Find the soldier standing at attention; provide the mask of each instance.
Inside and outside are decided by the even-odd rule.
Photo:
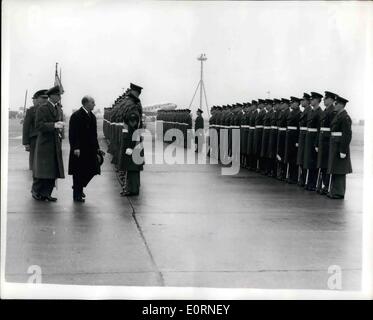
[[[305,140],[304,163],[304,168],[307,169],[305,188],[305,190],[312,191],[316,191],[317,175],[318,171],[317,168],[317,153],[315,147],[320,127],[320,125],[322,110],[319,105],[323,96],[316,92],[311,92],[311,101],[312,111],[308,113],[307,120],[307,131]]]
[[[350,151],[349,147],[352,137],[351,127],[352,123],[351,119],[345,109],[348,100],[339,96],[336,98],[335,109],[336,113],[330,125],[331,131],[329,154],[328,169],[327,173],[330,174],[330,180],[328,197],[332,199],[343,199],[345,194],[346,186],[346,174],[352,173],[352,167],[350,157]]]
[[[260,155],[263,162],[262,167],[262,174],[267,175],[271,174],[270,173],[269,158],[269,154],[268,150],[269,146],[269,140],[271,132],[271,117],[273,110],[273,101],[270,99],[266,99],[265,109],[264,107],[265,113],[263,119],[263,126],[262,140],[261,151]]]
[[[299,137],[299,120],[301,112],[299,107],[301,99],[295,97],[291,97],[291,103],[288,115],[287,116],[287,128],[285,140],[285,148],[284,161],[286,164],[286,182],[290,184],[296,184],[298,175],[296,162],[297,158],[297,144]]]
[[[285,149],[285,142],[287,126],[287,117],[289,109],[290,100],[283,98],[282,97],[281,102],[282,102],[281,107],[277,121],[278,130],[277,141],[277,150],[276,154],[277,162],[277,178],[282,181],[284,181],[286,177],[286,166],[284,161]]]
[[[276,160],[277,150],[277,136],[278,132],[277,125],[277,117],[279,113],[280,100],[278,99],[273,99],[273,107],[271,111],[270,120],[271,127],[269,136],[268,149],[268,168],[269,172],[268,176],[273,177],[277,177],[277,164]]]
[[[329,91],[325,91],[324,102],[325,108],[321,115],[321,119],[320,130],[316,144],[315,149],[317,153],[317,160],[318,176],[316,190],[319,194],[326,195],[328,191],[329,179],[330,178],[327,173],[329,152],[330,136],[330,124],[334,116],[334,105],[335,99],[337,95]]]
[[[202,116],[203,110],[202,110],[199,108],[196,113],[197,113],[197,116],[195,120],[195,135],[196,133],[195,140],[196,147],[195,151],[198,152],[199,152],[202,150],[202,146],[204,142],[204,131],[203,133],[204,127],[204,120]]]
[[[36,111],[38,107],[46,102],[48,97],[46,94],[47,90],[39,90],[34,94],[32,98],[33,102],[33,106],[27,109],[24,120],[23,125],[23,130],[22,143],[25,147],[25,151],[29,152],[29,170],[33,170],[33,166],[34,154],[37,136],[38,132],[35,127],[35,119]]]
[[[307,130],[307,119],[308,113],[313,109],[310,105],[310,100],[311,96],[307,93],[303,93],[303,98],[300,105],[304,108],[300,116],[299,123],[299,137],[297,145],[298,148],[297,153],[297,163],[299,172],[298,173],[298,185],[304,188],[306,177],[306,170],[302,167],[304,167],[304,153],[305,141]]]

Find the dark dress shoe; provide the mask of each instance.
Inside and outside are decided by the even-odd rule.
[[[332,195],[328,194],[328,196],[327,194],[328,198],[333,199],[344,199],[344,196],[334,195]]]
[[[74,202],[86,202],[84,201],[86,200],[81,197],[75,197],[73,198]]]
[[[57,201],[57,198],[50,196],[46,196],[45,199],[46,201],[55,202]]]
[[[39,194],[32,192],[32,197],[36,200],[40,201],[44,201],[45,199],[45,197],[44,197]]]

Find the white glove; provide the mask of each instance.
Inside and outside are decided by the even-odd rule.
[[[318,152],[318,147],[315,147],[315,151]]]
[[[57,129],[63,129],[64,127],[64,122],[60,121],[54,123],[54,127]]]
[[[280,162],[281,161],[281,157],[277,154],[277,158]]]
[[[340,158],[342,159],[346,158],[346,154],[344,153],[340,153]]]
[[[294,145],[297,147],[300,145],[297,143]]]
[[[131,148],[127,148],[125,153],[127,154],[125,155],[132,155],[133,151]]]
[[[74,151],[74,155],[78,157],[80,156],[80,150],[79,149],[75,149]]]

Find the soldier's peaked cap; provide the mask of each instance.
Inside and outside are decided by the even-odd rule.
[[[252,100],[252,104],[257,104],[257,101],[256,100]]]
[[[311,96],[307,93],[303,93],[303,99],[307,99],[307,100],[311,98]]]
[[[334,93],[329,91],[325,91],[325,98],[331,98],[335,100],[337,100],[335,99],[339,96],[338,95]]]
[[[258,103],[265,103],[265,100],[261,99],[258,99]]]
[[[35,99],[39,97],[47,97],[47,92],[48,90],[46,89],[42,89],[44,90],[39,90],[36,92],[34,94],[32,98],[33,99]]]
[[[143,88],[135,84],[131,83],[130,84],[130,88],[133,90],[137,91],[141,93],[141,91]]]
[[[320,98],[318,99],[324,98],[322,97],[324,96],[319,93],[315,92],[311,92],[311,96],[312,100],[314,98]]]
[[[273,102],[273,100],[271,99],[267,99],[265,100],[267,104],[272,104]]]
[[[46,94],[49,96],[52,95],[60,95],[62,94],[59,86],[55,86],[47,90]]]
[[[282,97],[281,102],[285,103],[289,103],[291,101],[289,99],[283,98]]]
[[[203,110],[199,108],[198,107],[197,112],[203,113]]]
[[[345,105],[346,104],[350,101],[342,97],[338,96],[336,98],[336,102],[339,103],[341,103]]]
[[[301,100],[302,99],[292,96],[290,98],[291,102],[300,102]]]
[[[281,101],[281,100],[276,98],[272,100],[274,101],[272,102],[276,103],[280,103]]]

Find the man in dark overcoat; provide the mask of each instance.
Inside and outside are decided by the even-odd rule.
[[[352,122],[350,117],[345,109],[345,106],[349,100],[338,96],[336,99],[335,108],[336,113],[330,125],[331,131],[329,154],[328,169],[327,173],[331,175],[329,187],[328,197],[334,199],[344,199],[346,188],[346,174],[352,173],[352,168],[350,156],[350,148],[349,148],[352,137],[352,132],[351,128]]]
[[[62,109],[59,103],[61,98],[61,92],[59,87],[55,86],[47,91],[48,101],[44,104],[38,107],[35,118],[35,127],[38,132],[38,135],[36,143],[33,167],[33,174],[34,180],[31,193],[34,199],[42,201],[57,201],[57,198],[51,196],[57,178],[64,178],[64,170],[61,145],[62,135],[62,130],[64,126]]]
[[[85,195],[83,190],[94,176],[100,173],[100,167],[97,156],[100,152],[97,136],[97,121],[95,116],[92,112],[96,103],[93,98],[89,96],[82,97],[82,107],[71,115],[69,123],[69,138],[70,148],[68,174],[73,176],[73,200],[79,202],[84,202]]]
[[[38,132],[35,127],[35,121],[36,111],[39,106],[45,103],[48,97],[46,94],[47,90],[39,90],[34,94],[32,98],[33,102],[33,106],[27,109],[24,119],[23,126],[22,144],[25,146],[25,150],[29,153],[29,170],[33,170],[33,163],[36,143]]]

